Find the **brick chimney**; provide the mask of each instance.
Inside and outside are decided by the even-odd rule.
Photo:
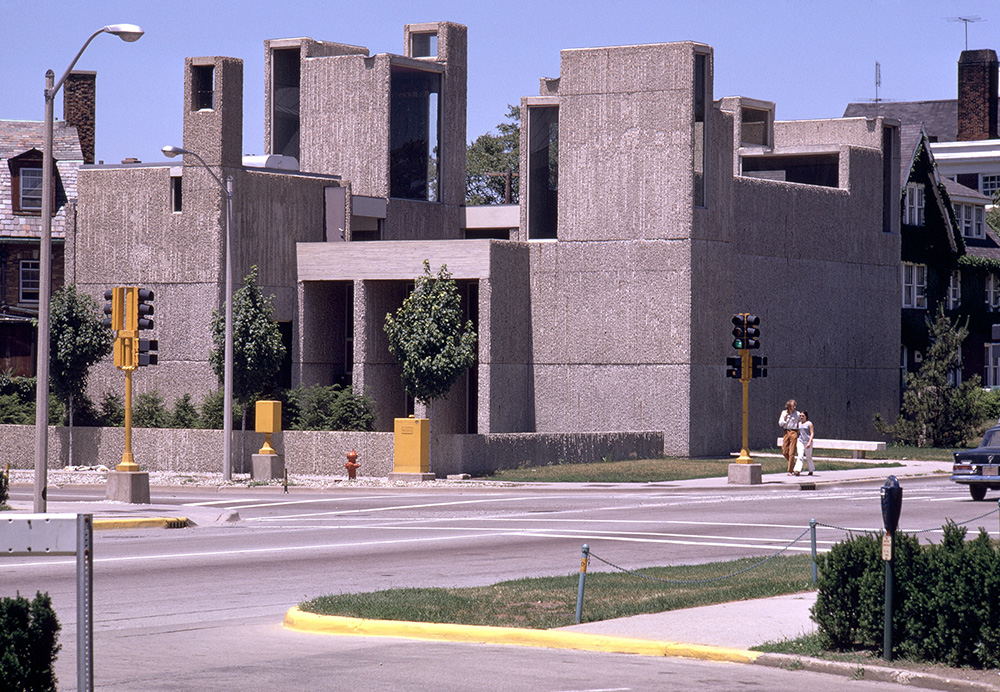
[[[96,72],[88,71],[72,71],[63,85],[64,97],[64,119],[67,124],[77,127],[84,164],[93,164],[95,156],[95,120],[96,98]]]
[[[966,51],[961,52],[958,68],[958,107],[957,140],[968,141],[998,138],[998,60],[996,52],[990,49]]]

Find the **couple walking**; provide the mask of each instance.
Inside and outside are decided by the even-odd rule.
[[[783,429],[782,452],[787,462],[787,475],[799,475],[803,468],[803,461],[807,462],[808,475],[814,475],[814,465],[812,456],[814,435],[813,424],[809,419],[806,411],[797,411],[795,400],[789,400],[779,418],[779,426]]]

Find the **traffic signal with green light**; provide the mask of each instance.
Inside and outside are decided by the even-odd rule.
[[[734,349],[741,350],[746,348],[747,326],[746,319],[747,315],[744,313],[733,315],[732,322],[735,328],[731,331],[734,338],[732,345]]]

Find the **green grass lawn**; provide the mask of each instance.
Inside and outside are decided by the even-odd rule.
[[[545,629],[574,624],[579,573],[566,576],[519,579],[482,587],[395,589],[369,593],[323,596],[300,604],[300,609],[313,613],[361,618]],[[591,572],[587,574],[582,620],[588,622],[742,600],[768,597],[811,590],[811,558],[807,555],[779,556],[740,575],[708,582],[687,584],[660,583],[622,572]],[[647,568],[637,571],[649,577],[682,581],[696,581],[724,577],[759,563],[762,558],[747,558],[734,561],[697,565]]]
[[[558,482],[607,483],[671,481],[728,476],[728,465],[733,462],[733,457],[696,459],[667,457],[669,458],[595,462],[584,464],[557,464],[535,467],[527,467],[497,471],[487,478],[494,480],[513,482]],[[815,460],[817,472],[871,467],[876,466],[890,467],[900,465],[892,462],[875,463],[854,461],[848,458],[842,461]],[[767,457],[758,457],[753,460],[761,464],[763,473],[784,473],[788,465],[783,458]]]

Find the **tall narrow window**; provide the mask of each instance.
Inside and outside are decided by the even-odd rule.
[[[41,211],[42,201],[43,176],[41,168],[20,168],[20,209],[25,211],[34,210]]]
[[[441,114],[438,99],[441,89],[441,77],[439,73],[395,67],[391,71],[390,118],[390,196],[398,198],[438,201],[437,192],[440,188],[438,161],[442,155],[440,144]]]
[[[171,211],[175,213],[180,213],[182,210],[182,177],[179,175],[172,175],[170,178]]]
[[[694,81],[694,146],[693,169],[694,205],[700,207],[706,206],[705,183],[705,178],[707,154],[707,139],[706,122],[708,106],[708,64],[707,55],[700,53],[695,53]]]
[[[529,177],[528,200],[528,234],[530,239],[557,239],[558,176],[559,112],[558,106],[529,106],[528,113],[528,159]]]
[[[990,388],[1000,387],[1000,343],[984,343],[985,351],[985,355],[984,386]]]
[[[882,139],[883,170],[882,174],[883,182],[883,232],[893,232],[892,222],[894,216],[893,207],[895,203],[897,186],[893,184],[894,173],[898,168],[898,164],[895,160],[895,148],[896,128],[884,125]]]
[[[961,271],[955,270],[950,276],[948,290],[946,297],[946,309],[957,309],[961,303]]]
[[[990,272],[986,277],[986,302],[988,310],[995,311],[1000,305],[1000,275]]]
[[[19,301],[25,303],[38,302],[40,290],[40,264],[38,260],[20,260],[20,266],[19,289]]]
[[[214,109],[214,65],[193,65],[191,73],[192,79],[192,110],[209,110]]]
[[[926,309],[926,264],[903,263],[903,294],[902,307],[909,308]]]
[[[271,75],[272,83],[271,106],[272,111],[271,126],[271,153],[299,158],[300,116],[300,84],[301,78],[300,47],[273,49],[271,55]]]
[[[354,333],[354,287],[353,283],[349,282],[345,285],[344,316],[344,361],[346,380],[347,385],[353,384],[354,344],[353,331]]]
[[[906,185],[905,200],[904,223],[909,225],[924,226],[924,186],[920,184],[910,183]]]

